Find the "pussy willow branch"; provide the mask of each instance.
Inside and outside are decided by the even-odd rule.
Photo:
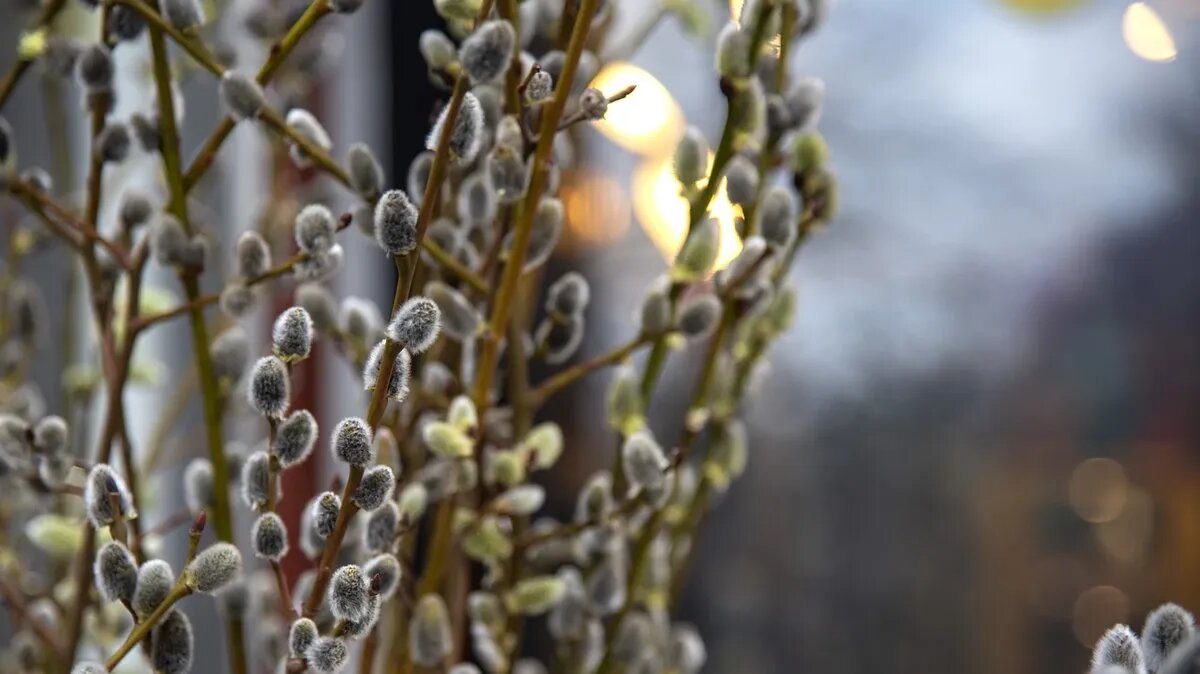
[[[18,56],[18,60],[13,64],[0,81],[0,109],[1,111],[20,80],[35,60]],[[31,29],[35,31],[47,28],[66,5],[66,0],[49,0],[43,7],[34,22]]]
[[[326,540],[312,588],[304,606],[303,615],[310,617],[315,615],[330,579],[334,559],[343,539],[350,519],[358,510],[352,499],[362,476],[363,468],[353,465],[349,471],[334,531]],[[417,241],[423,243],[449,160],[449,142],[468,83],[466,73],[460,73],[446,115],[435,153],[417,222]],[[386,406],[388,383],[391,378],[395,359],[403,345],[386,338],[376,385],[367,412],[366,422],[373,431],[378,427]],[[398,276],[390,316],[408,297],[411,291],[411,283],[421,256],[416,255],[412,262],[413,272],[406,274],[397,258]],[[484,0],[478,15],[481,20],[490,14],[493,0]],[[331,173],[344,175],[344,171],[334,163]]]
[[[260,68],[256,76],[256,82],[265,86],[272,78],[301,40],[316,24],[319,19],[330,12],[328,0],[312,0],[307,9],[291,27],[286,34],[270,47],[268,57]],[[212,163],[224,142],[236,126],[236,119],[226,115],[203,144],[184,174],[183,183],[185,193],[194,188]]]
[[[202,396],[202,407],[209,457],[213,473],[212,515],[215,532],[222,541],[233,542],[233,529],[229,499],[229,477],[222,442],[220,389],[210,356],[208,328],[202,308],[194,308],[190,315],[193,347]],[[170,193],[168,209],[179,221],[188,235],[192,233],[181,166],[179,133],[176,124],[170,67],[163,32],[153,24],[146,27],[150,42],[155,86],[159,111],[163,167]],[[231,671],[240,674],[245,672],[245,651],[240,617],[229,614],[226,627]],[[194,302],[200,295],[199,278],[192,270],[180,270],[179,276],[189,302]]]
[[[604,354],[562,370],[541,383],[529,393],[530,405],[535,408],[539,407],[554,394],[595,371],[608,366],[617,364],[625,360],[640,348],[656,340],[659,335],[649,334],[641,334]]]
[[[728,113],[714,157],[709,177],[704,187],[689,204],[688,237],[708,213],[708,209],[716,195],[723,178],[725,167],[734,154],[734,139],[736,135],[736,120],[739,116],[739,106],[744,105],[744,96],[740,96],[734,91],[726,94],[728,99]],[[665,337],[660,337],[654,343],[645,365],[640,386],[643,404],[647,406],[665,363],[668,347]],[[765,10],[760,13],[753,31],[749,49],[749,69],[752,73],[757,66],[765,36],[768,20],[773,12]],[[612,466],[614,489],[619,491],[625,487],[624,471],[618,447]],[[673,283],[668,294],[670,313],[673,314],[683,290],[682,284]]]
[[[145,639],[159,622],[173,606],[177,602],[193,593],[187,582],[189,576],[186,569],[195,557],[202,531],[194,527],[189,533],[189,549],[184,564],[184,569],[168,593],[149,616],[134,625],[124,641],[105,663],[106,670],[112,672],[134,646]],[[196,521],[203,521],[203,516]]]
[[[70,238],[75,246],[81,246],[87,243],[96,243],[103,247],[122,269],[129,269],[130,263],[127,251],[98,233],[92,225],[78,218],[54,198],[25,181],[17,179],[11,181],[8,186],[10,192],[32,209],[35,205],[39,212],[53,214],[58,221],[54,223],[46,222],[48,227],[61,227],[65,224],[70,230],[60,229],[54,233],[62,238],[69,238],[63,236],[62,232],[71,231],[79,235],[81,239]]]

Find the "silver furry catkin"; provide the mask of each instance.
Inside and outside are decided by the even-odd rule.
[[[238,318],[244,315],[253,307],[256,297],[253,289],[237,284],[230,284],[223,289],[219,298],[219,306],[226,315],[233,318]]]
[[[444,70],[457,60],[457,51],[453,42],[442,32],[438,30],[431,29],[423,31],[419,37],[418,47],[430,71],[439,71]]]
[[[319,631],[315,623],[310,618],[300,618],[291,625],[289,632],[289,655],[294,658],[303,658],[308,650],[319,636]]]
[[[470,164],[478,153],[481,146],[484,133],[485,122],[483,109],[477,97],[469,91],[464,96],[458,116],[450,133],[449,148],[451,159],[457,164]],[[427,149],[436,151],[449,108],[442,111],[428,137],[426,144]]]
[[[147,223],[155,212],[155,208],[148,196],[138,190],[130,188],[125,190],[122,194],[119,212],[119,219],[123,228],[127,230],[132,230]]]
[[[250,348],[249,341],[244,331],[238,326],[234,325],[222,332],[213,342],[210,348],[210,354],[215,372],[218,378],[233,382],[239,381],[245,372],[250,356]]]
[[[395,477],[390,467],[379,465],[365,471],[353,496],[353,502],[361,509],[365,511],[373,511],[381,507],[391,496],[395,483]]]
[[[282,519],[276,514],[271,511],[260,515],[252,526],[251,537],[255,554],[261,558],[273,561],[278,561],[287,554],[288,546],[287,529]]]
[[[1141,646],[1147,669],[1151,672],[1159,671],[1163,663],[1173,650],[1195,633],[1194,619],[1192,614],[1175,604],[1169,603],[1159,607],[1149,614],[1141,634]]]
[[[184,570],[185,583],[195,591],[206,593],[216,592],[232,581],[241,573],[242,559],[241,554],[236,547],[228,543],[218,542],[201,551]]]
[[[114,72],[114,68],[110,52],[104,45],[94,44],[84,49],[78,56],[76,60],[76,73],[80,83],[87,93],[92,94],[104,93],[110,90]]]
[[[253,369],[247,391],[248,399],[252,407],[264,416],[278,417],[287,409],[290,401],[290,384],[287,369],[283,361],[273,355],[258,359]]]
[[[198,27],[204,23],[204,13],[199,0],[163,0],[161,7],[163,15],[169,24],[182,31],[188,31]]]
[[[749,159],[742,155],[736,155],[725,166],[725,190],[733,203],[743,207],[753,203],[758,196],[758,168]]]
[[[325,333],[335,332],[338,328],[337,321],[338,311],[336,301],[329,289],[322,285],[310,282],[297,285],[294,295],[295,304],[304,308],[310,316],[316,330]]]
[[[389,190],[380,197],[374,212],[374,230],[376,242],[390,255],[396,256],[408,254],[416,248],[418,242],[416,226],[419,214],[415,205],[402,190]]]
[[[419,205],[422,201],[433,163],[434,153],[430,151],[423,151],[415,157],[409,167],[406,177],[406,193],[414,203]]]
[[[301,250],[311,254],[329,250],[334,243],[337,225],[332,213],[325,206],[318,204],[311,204],[304,207],[297,215],[294,222],[294,234],[297,245]]]
[[[261,110],[267,106],[267,101],[265,93],[257,81],[245,74],[232,70],[227,70],[221,78],[219,86],[219,96],[224,107],[231,116],[239,120],[255,119]]]
[[[240,484],[243,500],[250,509],[257,509],[268,501],[269,477],[269,456],[267,452],[259,450],[252,453],[245,460],[242,466],[240,478]],[[276,481],[276,497],[279,493],[280,482]]]
[[[553,92],[554,83],[553,78],[549,73],[543,70],[539,70],[530,76],[526,88],[525,93],[529,100],[535,103],[543,101],[549,98]]]
[[[696,674],[701,670],[707,659],[707,652],[704,642],[696,628],[689,624],[677,624],[672,627],[669,644],[667,662],[668,670],[682,674]]]
[[[400,402],[407,398],[411,373],[411,357],[406,350],[400,349],[394,361],[392,371],[390,376],[387,394],[388,398]],[[370,352],[364,364],[363,375],[364,390],[374,391],[377,384],[386,342],[380,340]]]
[[[364,143],[354,143],[348,148],[346,163],[351,185],[359,194],[369,201],[373,201],[380,193],[384,182],[383,168],[369,147]]]
[[[356,417],[348,417],[339,422],[333,432],[332,447],[335,458],[352,466],[365,467],[374,461],[374,450],[371,429],[364,419]]]
[[[775,185],[768,188],[762,199],[757,212],[758,232],[768,243],[780,248],[787,248],[797,233],[799,204],[796,194],[787,187]]]
[[[363,567],[364,575],[372,579],[372,584],[377,595],[385,600],[391,598],[399,587],[402,571],[401,564],[394,555],[386,553],[371,558]]]
[[[546,319],[539,327],[536,334],[536,341],[544,352],[544,358],[547,363],[553,365],[561,364],[572,357],[582,343],[585,329],[585,323],[583,317],[577,313],[562,319]]]
[[[680,306],[677,324],[679,330],[687,339],[696,339],[706,336],[716,324],[721,314],[721,303],[716,296],[710,293],[704,293],[688,297]]]
[[[322,674],[330,674],[341,671],[349,658],[349,651],[344,641],[331,637],[320,637],[315,640],[305,652],[305,657],[309,667]]]
[[[335,529],[337,517],[341,503],[340,497],[332,491],[326,491],[314,498],[311,506],[313,530],[322,538],[328,537]]]
[[[425,285],[423,293],[436,304],[440,311],[440,326],[450,338],[462,342],[473,337],[482,329],[484,320],[478,309],[458,290],[441,281],[431,281]]]
[[[398,343],[411,353],[420,354],[429,348],[437,339],[440,327],[440,310],[436,302],[426,297],[417,296],[407,300],[397,310],[385,332],[388,338]]]
[[[285,120],[288,127],[318,147],[327,152],[332,146],[332,142],[327,132],[321,123],[309,111],[299,108],[293,108],[288,112]],[[289,155],[296,166],[300,168],[306,168],[311,166],[311,161],[300,147],[296,145],[292,145],[289,150]]]
[[[1093,652],[1092,663],[1093,671],[1112,665],[1116,665],[1124,667],[1135,674],[1146,674],[1146,667],[1140,644],[1136,636],[1127,625],[1117,625],[1105,633],[1098,641]]]
[[[254,231],[246,231],[238,239],[235,249],[236,272],[239,277],[248,280],[253,279],[265,273],[271,265],[271,256],[269,247],[262,235]]]
[[[92,662],[82,662],[75,665],[71,670],[71,674],[108,674],[108,670],[103,664]]]
[[[311,351],[314,331],[313,322],[307,311],[301,307],[293,306],[279,315],[273,325],[272,336],[274,354],[287,363],[303,359],[308,357]]]
[[[285,468],[295,465],[305,460],[311,452],[317,440],[318,430],[317,422],[311,413],[306,410],[298,410],[293,412],[277,426],[274,450],[281,466]]]
[[[496,195],[487,175],[480,172],[476,172],[465,178],[459,187],[458,197],[458,214],[463,223],[477,227],[487,226],[495,218],[497,211],[497,200]]]
[[[745,29],[739,28],[737,24],[729,21],[719,33],[716,40],[716,69],[721,78],[742,79],[747,77],[751,74],[750,59],[751,36]]]
[[[361,568],[355,565],[347,565],[341,567],[334,572],[330,581],[328,593],[329,605],[336,620],[360,621],[367,617],[370,606],[369,583]]]
[[[145,561],[138,570],[137,584],[130,603],[138,617],[143,619],[149,616],[154,610],[166,597],[175,583],[175,577],[172,568],[166,561],[159,559]]]
[[[582,313],[590,300],[590,287],[585,277],[578,272],[572,271],[564,274],[551,284],[547,291],[545,306],[547,312],[564,316],[569,316]]]
[[[126,487],[110,466],[101,463],[95,465],[89,473],[85,486],[83,498],[88,518],[94,527],[98,529],[111,525],[118,515],[129,516],[131,509],[131,499]],[[110,496],[115,495],[115,505]]]
[[[817,78],[808,77],[798,80],[787,92],[784,99],[793,123],[802,132],[812,131],[819,121],[825,92],[825,85],[823,81]]]
[[[43,454],[56,454],[65,449],[67,444],[69,431],[66,421],[61,417],[54,415],[42,418],[33,426],[33,436],[34,444]]]
[[[608,106],[608,101],[606,96],[600,91],[594,88],[588,88],[581,93],[578,100],[579,110],[585,119],[592,121],[602,120],[606,114]]]
[[[397,536],[400,519],[399,507],[393,502],[389,500],[380,507],[370,512],[363,530],[363,545],[370,552],[382,552],[390,550]]]
[[[147,152],[154,153],[161,152],[162,142],[158,116],[150,116],[134,113],[129,117],[129,125],[133,135],[141,146]]]
[[[702,132],[695,127],[689,127],[677,146],[674,157],[674,169],[677,179],[685,185],[691,185],[705,178],[708,173],[709,146],[706,138]]]
[[[185,674],[191,671],[193,659],[194,641],[191,623],[183,612],[173,608],[151,631],[151,653],[150,658],[154,671],[164,674]]]
[[[191,513],[196,514],[211,507],[214,493],[213,476],[213,466],[208,458],[195,458],[190,461],[185,468],[183,476],[184,501]]]
[[[104,162],[119,163],[125,160],[129,155],[133,142],[132,136],[126,123],[113,122],[106,125],[95,139],[93,148],[96,156]]]
[[[94,567],[94,576],[102,597],[107,601],[120,601],[127,602],[132,600],[138,584],[138,571],[134,557],[126,547],[120,542],[113,541],[106,544],[97,552]]]
[[[414,662],[425,667],[436,667],[453,651],[453,639],[446,606],[439,594],[432,593],[421,597],[415,606],[409,628],[409,649]]]
[[[463,68],[474,84],[486,83],[496,79],[505,72],[511,60],[516,41],[516,32],[511,24],[504,20],[492,20],[482,24],[462,42],[458,56]]]

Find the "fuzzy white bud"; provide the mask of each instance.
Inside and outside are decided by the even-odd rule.
[[[691,185],[705,178],[708,172],[708,165],[709,145],[703,133],[697,127],[689,127],[677,146],[674,157],[674,168],[677,179],[685,185]]]
[[[310,316],[317,331],[330,332],[337,330],[337,316],[338,312],[335,298],[326,287],[317,283],[304,283],[297,286],[294,295],[295,304],[304,308]]]
[[[255,119],[260,111],[268,105],[265,93],[257,81],[245,74],[234,70],[227,70],[221,78],[219,89],[219,95],[222,103],[228,113],[237,120]]]
[[[512,25],[506,20],[492,20],[482,24],[464,40],[459,50],[459,59],[463,68],[474,84],[486,83],[496,79],[504,73],[510,63],[515,46],[516,34]]]
[[[308,650],[319,636],[319,631],[314,621],[308,618],[301,618],[293,622],[289,630],[289,655],[294,658],[303,658]]]
[[[1143,653],[1139,642],[1136,636],[1128,626],[1121,624],[1109,629],[1098,641],[1093,651],[1092,666],[1094,671],[1113,665],[1124,667],[1135,674],[1145,674],[1146,670]]]
[[[367,578],[362,572],[361,568],[355,565],[345,565],[335,571],[331,579],[328,594],[331,611],[337,620],[359,621],[366,617],[369,609],[369,583]]]
[[[299,463],[306,459],[311,452],[317,439],[318,431],[317,421],[308,410],[298,410],[293,412],[279,424],[277,429],[274,450],[281,466],[285,468]]]
[[[430,70],[439,71],[446,70],[457,58],[457,51],[453,42],[442,31],[430,29],[421,33],[418,43],[420,52]]]
[[[365,471],[353,496],[354,503],[361,509],[365,511],[373,511],[381,507],[391,496],[395,483],[395,476],[390,467],[379,465]]]
[[[459,112],[450,134],[449,143],[450,157],[455,163],[468,164],[474,160],[482,144],[485,124],[483,108],[475,94],[469,92],[464,95]],[[436,151],[449,109],[448,105],[440,114],[426,142],[427,149]]]
[[[290,384],[288,372],[283,361],[274,356],[268,356],[259,359],[254,366],[247,389],[247,397],[252,407],[262,415],[277,417],[287,410],[290,400]]]
[[[420,598],[414,610],[409,629],[409,649],[414,662],[425,667],[433,667],[438,665],[449,655],[453,648],[453,638],[446,605],[439,594],[431,593]]]
[[[335,428],[332,440],[332,448],[335,458],[352,466],[365,467],[375,460],[371,429],[364,419],[356,417],[348,417],[339,422]]]
[[[236,547],[228,543],[218,542],[201,551],[184,571],[187,585],[195,591],[210,593],[217,591],[236,579],[241,574],[242,560],[241,554]]]
[[[313,529],[321,538],[325,538],[332,534],[336,526],[336,522],[341,503],[340,497],[335,493],[327,491],[314,498],[311,507]]]
[[[182,31],[186,31],[196,28],[204,23],[204,13],[199,0],[164,0],[161,6],[164,17],[170,25]]]
[[[374,200],[381,192],[384,181],[383,168],[369,147],[364,143],[353,143],[348,150],[346,163],[351,185],[360,195],[369,200]]]
[[[94,567],[94,576],[102,597],[107,601],[131,601],[138,585],[138,570],[135,559],[127,548],[120,542],[113,541],[106,544],[97,552]]]
[[[398,532],[400,517],[399,508],[395,503],[388,501],[370,513],[363,531],[363,542],[366,549],[371,552],[382,552],[390,550]]]
[[[191,671],[193,659],[194,641],[192,626],[186,615],[178,609],[172,609],[154,628],[151,633],[151,648],[150,661],[155,671],[164,674],[185,674]]]
[[[309,667],[322,674],[332,674],[342,670],[349,658],[349,649],[343,640],[331,637],[319,637],[310,645],[305,654],[306,661]]]
[[[336,232],[336,222],[332,213],[325,206],[318,204],[311,204],[306,206],[296,215],[294,228],[295,240],[300,249],[310,253],[328,250],[334,243]]]
[[[386,330],[386,334],[389,339],[400,344],[407,350],[415,354],[423,353],[436,341],[440,327],[440,311],[437,303],[428,298],[417,296],[409,299],[399,307]]]
[[[798,199],[794,191],[784,186],[776,185],[767,189],[757,210],[758,232],[768,243],[780,248],[786,248],[797,235],[797,216],[799,209]]]
[[[286,555],[288,550],[288,538],[286,526],[281,518],[273,512],[267,512],[260,515],[252,526],[251,533],[251,538],[256,556],[273,561],[278,561]]]
[[[274,323],[272,333],[273,348],[275,355],[285,362],[291,362],[307,358],[311,350],[314,333],[313,322],[307,311],[301,307],[293,306],[279,315]]]
[[[309,111],[299,108],[293,108],[288,113],[285,120],[288,127],[320,149],[327,151],[332,147],[332,142],[327,132],[321,123]],[[301,168],[306,168],[311,165],[311,161],[303,150],[294,144],[289,151],[290,156],[295,164]]]
[[[1176,604],[1168,603],[1159,607],[1149,614],[1141,635],[1141,646],[1148,671],[1159,672],[1166,658],[1181,644],[1192,637],[1195,632],[1193,615]]]
[[[188,463],[184,470],[183,478],[184,500],[190,512],[196,514],[211,507],[214,495],[213,466],[208,458],[195,458]]]
[[[112,524],[118,515],[125,517],[130,516],[132,507],[129,493],[124,484],[109,465],[100,463],[94,466],[88,476],[85,486],[83,498],[89,520],[98,529]]]
[[[658,443],[645,431],[639,431],[629,436],[625,441],[622,448],[622,458],[624,471],[631,483],[643,489],[657,489],[663,486],[665,479],[665,471],[669,463]]]
[[[139,618],[143,619],[149,616],[166,597],[175,583],[175,577],[171,566],[162,559],[145,561],[138,570],[137,584],[130,604]]]
[[[405,255],[417,247],[417,227],[418,211],[413,202],[401,190],[390,190],[382,195],[376,206],[374,214],[374,232],[377,243],[390,255]]]
[[[706,336],[716,324],[721,314],[721,303],[716,296],[710,293],[704,293],[691,296],[684,300],[679,310],[677,321],[677,327],[684,336],[690,339],[696,339]]]

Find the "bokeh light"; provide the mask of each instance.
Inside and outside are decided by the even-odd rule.
[[[682,195],[680,185],[674,174],[671,157],[646,162],[635,172],[633,187],[633,210],[639,222],[651,240],[669,262],[673,259],[684,241],[689,217],[689,207],[687,199]],[[729,201],[723,181],[710,207],[710,214],[719,221],[719,250],[715,269],[722,269],[741,251],[741,242],[736,232],[735,221],[740,215],[740,209]]]
[[[620,184],[607,174],[596,172],[585,171],[570,173],[565,177],[561,193],[566,215],[566,235],[563,243],[570,251],[605,245],[618,240],[628,231],[631,214],[631,208],[627,194]]]
[[[1154,62],[1170,62],[1175,60],[1177,53],[1175,43],[1167,26],[1155,11],[1144,2],[1134,2],[1126,10],[1123,18],[1122,31],[1124,40],[1129,49],[1140,58]]]
[[[1097,525],[1094,530],[1101,548],[1113,559],[1128,566],[1134,566],[1145,560],[1151,541],[1153,530],[1153,501],[1145,491],[1138,489],[1130,489],[1127,501],[1119,516],[1111,520]]]
[[[1127,477],[1122,466],[1114,460],[1102,458],[1093,458],[1084,461],[1078,465],[1072,473],[1069,483],[1069,502],[1080,517],[1086,521],[1093,523],[1107,522],[1116,518],[1120,515],[1127,502],[1129,489]]]
[[[636,86],[635,94],[608,108],[605,118],[592,125],[609,139],[632,152],[646,156],[659,156],[673,151],[684,131],[684,116],[673,96],[662,83],[649,72],[629,63],[613,62],[603,67],[590,84],[609,95],[629,86]]]
[[[1096,586],[1084,591],[1077,599],[1074,606],[1072,628],[1076,637],[1082,645],[1091,648],[1105,631],[1115,624],[1126,622],[1130,609],[1130,600],[1126,593],[1114,586]]]

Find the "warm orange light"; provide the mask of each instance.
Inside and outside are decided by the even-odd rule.
[[[563,243],[569,248],[584,248],[605,245],[620,239],[628,230],[631,216],[631,208],[625,190],[612,178],[597,172],[582,172],[568,175],[562,187],[561,196],[565,207],[566,221],[566,236]]]
[[[669,262],[673,260],[684,240],[689,219],[689,205],[674,174],[672,160],[668,158],[645,163],[635,172],[633,188],[633,210],[640,224],[655,245]],[[719,221],[719,249],[715,270],[723,268],[741,251],[741,242],[736,232],[735,221],[741,214],[741,209],[729,201],[723,181],[709,209],[710,215]]]
[[[1123,19],[1122,30],[1125,43],[1134,54],[1143,59],[1155,62],[1169,62],[1175,60],[1177,53],[1175,43],[1166,25],[1155,11],[1144,2],[1134,2],[1126,9]]]
[[[592,125],[612,141],[633,152],[646,156],[660,156],[673,151],[684,131],[684,117],[677,103],[667,88],[648,71],[627,63],[615,62],[605,66],[592,81],[591,86],[609,95],[631,85],[636,86],[634,94],[609,106],[605,118]]]

